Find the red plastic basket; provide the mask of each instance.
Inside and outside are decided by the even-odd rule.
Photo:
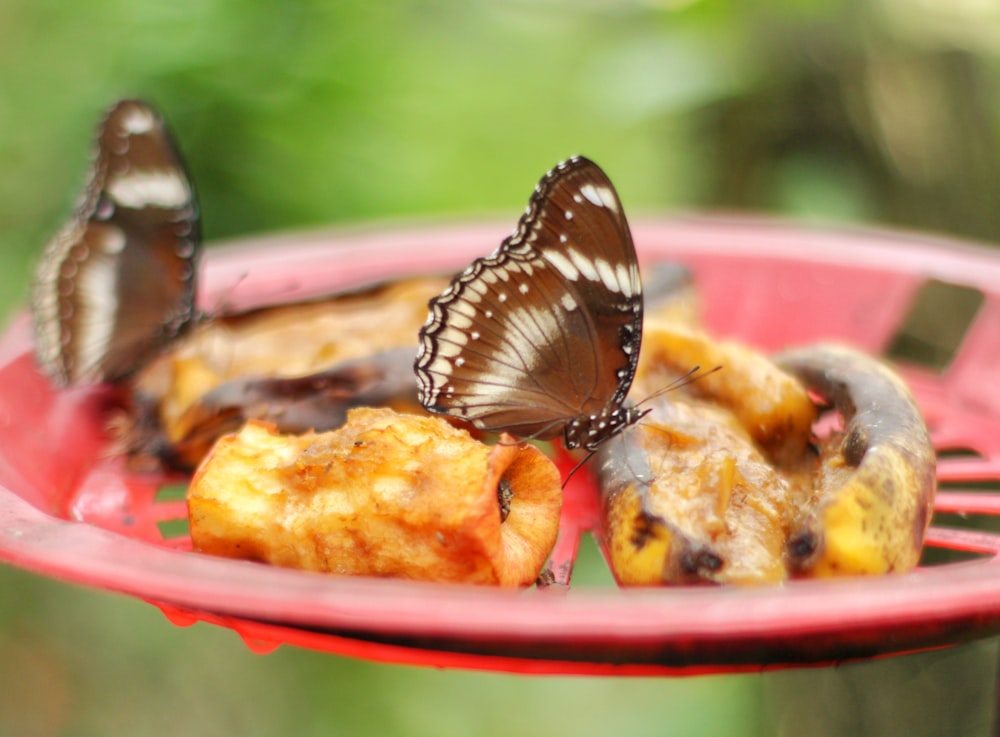
[[[781,587],[614,590],[559,585],[516,593],[481,588],[327,576],[193,554],[186,536],[164,538],[160,523],[187,517],[183,499],[163,501],[158,491],[169,479],[128,474],[102,434],[102,409],[115,398],[107,387],[54,392],[33,366],[27,317],[20,316],[0,339],[0,559],[36,573],[137,596],[159,606],[176,625],[205,621],[235,629],[255,651],[288,644],[381,661],[523,672],[627,674],[731,672],[801,664],[820,664],[949,645],[1000,633],[1000,536],[981,530],[932,526],[927,545],[972,554],[971,558],[883,578],[792,582]],[[899,233],[811,230],[756,220],[641,220],[633,230],[642,261],[680,260],[694,271],[711,329],[770,350],[823,338],[843,338],[873,352],[885,351],[922,285],[932,278],[979,290],[985,299],[950,366],[941,374],[904,367],[940,450],[962,449],[962,455],[940,459],[937,511],[975,518],[1000,515],[1000,381],[993,383],[1000,360],[1000,256],[980,247]],[[236,308],[318,294],[405,273],[454,270],[496,246],[506,229],[492,225],[299,235],[242,243],[210,251],[205,266],[203,304]],[[596,525],[596,504],[583,472],[568,487],[560,534],[552,563],[566,583],[581,533]]]

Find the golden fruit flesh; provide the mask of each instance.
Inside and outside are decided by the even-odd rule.
[[[323,572],[520,587],[534,583],[555,542],[561,505],[560,477],[553,463],[533,446],[502,443],[491,449],[440,419],[399,414],[389,409],[356,409],[340,430],[294,436],[278,435],[267,424],[251,420],[238,434],[223,437],[198,469],[188,491],[189,521],[194,548],[201,552]]]

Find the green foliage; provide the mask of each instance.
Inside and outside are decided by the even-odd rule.
[[[0,222],[11,263],[4,291],[13,305],[23,297],[26,265],[66,213],[79,185],[94,125],[104,108],[120,96],[140,96],[160,105],[172,122],[200,190],[207,238],[336,222],[419,216],[517,212],[537,176],[566,155],[585,152],[608,169],[633,212],[720,207],[892,222],[990,238],[1000,236],[997,132],[996,59],[982,39],[984,21],[970,4],[965,10],[903,9],[900,2],[828,4],[799,0],[745,4],[684,0],[658,3],[444,2],[339,3],[301,0],[277,5],[256,0],[176,0],[168,4],[103,0],[82,4],[4,0],[0,4],[0,131]]]

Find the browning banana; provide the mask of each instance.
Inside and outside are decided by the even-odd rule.
[[[602,533],[609,561],[619,582],[626,585],[777,582],[787,578],[891,573],[908,570],[918,563],[935,495],[935,453],[920,411],[903,381],[880,360],[845,346],[819,344],[785,352],[773,361],[736,344],[717,343],[691,325],[656,324],[649,330],[640,392],[693,364],[723,366],[720,371],[659,399],[645,421],[599,449],[596,468],[602,497]],[[842,428],[811,438],[817,409],[810,392],[840,413]]]
[[[622,585],[649,585],[693,583],[772,583],[785,579],[783,554],[787,531],[785,501],[796,492],[790,480],[778,474],[733,415],[727,410],[676,398],[669,402],[660,400],[642,424],[634,426],[598,449],[597,466],[602,496],[602,525],[609,561],[617,579]]]
[[[880,574],[908,570],[917,564],[931,516],[936,488],[936,461],[934,448],[916,402],[902,380],[879,360],[848,347],[828,344],[788,351],[775,358],[778,364],[797,376],[813,391],[831,404],[842,414],[844,428],[821,442],[819,466],[811,502],[793,523],[788,544],[788,564],[795,575],[826,576],[853,574]]]
[[[780,581],[787,577],[783,559],[789,526],[789,504],[807,495],[809,463],[802,463],[816,410],[805,388],[797,380],[751,349],[732,343],[717,343],[699,329],[681,321],[655,320],[646,327],[637,393],[648,395],[694,365],[723,367],[656,400],[645,420],[598,450],[597,467],[602,497],[602,525],[609,561],[620,583],[638,585],[673,583],[755,583]]]

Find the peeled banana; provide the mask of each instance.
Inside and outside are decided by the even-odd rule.
[[[777,355],[776,363],[798,376],[805,384],[840,412],[845,426],[822,443],[813,497],[791,524],[788,548],[789,570],[798,575],[827,576],[850,574],[878,574],[908,570],[919,562],[924,536],[931,519],[936,488],[936,454],[915,400],[902,380],[879,360],[843,345],[819,345]]]
[[[644,359],[637,382],[642,393],[693,364],[722,366],[722,370],[658,399],[645,421],[605,444],[599,451],[596,466],[602,498],[602,533],[607,555],[618,582],[627,585],[695,583],[777,583],[789,577],[873,574],[908,570],[918,562],[932,507],[935,488],[935,456],[924,422],[905,384],[878,359],[844,346],[814,345],[781,354],[774,361],[734,343],[717,343],[694,325],[665,323],[650,324],[644,338]],[[817,411],[810,391],[839,410],[843,426],[817,439],[812,434]]]

